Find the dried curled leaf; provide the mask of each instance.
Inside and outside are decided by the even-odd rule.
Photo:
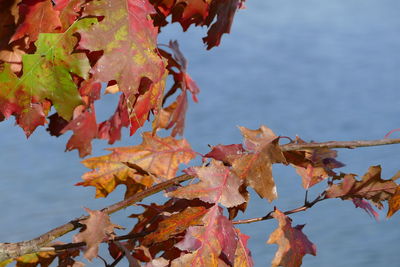
[[[390,199],[395,192],[398,185],[392,180],[383,180],[381,177],[381,166],[371,166],[366,173],[359,182],[355,177],[357,176],[353,174],[345,174],[341,182],[337,184],[332,184],[326,191],[326,197],[331,198],[352,199],[357,198],[366,199],[372,201],[379,209],[383,208],[382,201],[386,201]]]
[[[316,255],[316,246],[308,240],[306,236],[302,231],[304,225],[298,225],[294,227],[291,226],[291,219],[279,210],[276,208],[272,215],[279,223],[278,228],[271,234],[267,243],[270,244],[276,243],[279,247],[272,262],[273,267],[281,266],[288,267],[297,267],[301,266],[303,257],[307,254]]]

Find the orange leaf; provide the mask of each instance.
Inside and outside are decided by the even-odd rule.
[[[151,185],[154,179],[158,182],[175,177],[180,163],[187,163],[197,155],[195,153],[185,139],[177,140],[171,137],[162,138],[157,136],[152,136],[150,132],[143,133],[143,141],[141,145],[107,149],[113,152],[104,156],[89,158],[81,162],[87,167],[94,170],[83,175],[83,182],[77,183],[77,185],[90,186],[96,187],[96,197],[104,197],[114,190],[118,184],[132,184],[132,181],[147,186]]]
[[[390,217],[400,209],[400,186],[398,186],[395,192],[389,200],[389,209],[387,215],[388,219]]]
[[[316,248],[314,244],[310,242],[306,236],[302,231],[304,225],[298,225],[294,227],[291,226],[291,219],[279,210],[276,208],[272,215],[279,223],[278,228],[271,234],[267,243],[270,244],[276,243],[279,247],[272,262],[273,267],[281,266],[288,267],[297,267],[301,266],[302,258],[307,254],[316,255]]]

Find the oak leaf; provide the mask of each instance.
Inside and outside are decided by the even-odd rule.
[[[72,120],[62,129],[61,134],[62,134],[71,129],[74,133],[68,141],[66,146],[66,150],[78,149],[80,157],[84,157],[91,154],[92,148],[91,142],[97,135],[97,126],[95,112],[93,104],[90,109],[86,109],[83,105],[77,107],[74,112],[73,120]]]
[[[390,217],[400,209],[400,186],[398,186],[395,191],[395,192],[389,200],[389,208],[387,214],[387,218],[389,218]]]
[[[238,239],[237,248],[236,248],[234,264],[233,266],[238,267],[250,267],[254,266],[254,263],[252,257],[251,258],[251,253],[247,245],[248,240],[250,237],[246,235],[241,233],[239,229],[235,229]]]
[[[196,167],[192,168],[200,179],[200,183],[192,184],[179,188],[167,194],[170,197],[174,197],[190,199],[198,198],[209,203],[220,203],[226,207],[233,207],[242,204],[245,200],[238,190],[241,184],[240,180],[235,173],[218,161],[212,160],[210,166]]]
[[[172,261],[170,266],[202,266],[206,267],[219,266],[226,266],[233,265],[238,241],[232,222],[222,215],[222,208],[215,204],[202,219],[204,226],[193,226],[189,227],[183,240],[174,246],[178,247],[181,250],[190,252]]]
[[[143,141],[141,145],[106,149],[113,152],[108,155],[98,157],[88,158],[82,162],[85,166],[93,170],[83,175],[83,182],[76,183],[77,185],[90,186],[96,187],[96,197],[104,197],[114,190],[118,184],[126,184],[128,180],[147,186],[151,185],[154,179],[158,182],[175,177],[180,164],[187,163],[197,155],[195,153],[185,139],[177,140],[171,137],[162,138],[157,136],[153,136],[150,132],[143,133]]]
[[[260,197],[265,198],[271,201],[277,198],[277,192],[274,180],[272,174],[272,164],[277,163],[286,163],[285,157],[283,155],[279,145],[279,139],[270,129],[265,126],[261,126],[258,130],[251,130],[244,127],[240,127],[242,134],[244,137],[244,142],[245,148],[254,152],[247,153],[235,159],[232,164],[233,169],[240,178],[244,180],[245,184],[253,187]]]
[[[122,229],[122,227],[112,223],[108,215],[101,211],[95,210],[91,210],[85,207],[85,209],[89,214],[89,218],[79,222],[87,226],[80,232],[73,237],[73,242],[86,242],[86,249],[84,253],[84,257],[90,261],[97,256],[99,244],[104,241],[110,239],[114,238],[114,228]]]
[[[326,191],[326,198],[340,198],[344,200],[358,198],[370,200],[374,204],[380,209],[383,208],[383,204],[380,202],[389,200],[395,192],[398,185],[392,180],[383,180],[381,177],[381,166],[371,166],[366,173],[359,182],[355,177],[357,176],[353,174],[348,174],[344,175],[343,179],[344,180],[337,184],[332,184]]]
[[[307,254],[316,255],[316,248],[314,244],[309,241],[306,235],[302,231],[304,225],[298,225],[294,227],[291,226],[291,219],[279,210],[276,208],[272,215],[279,223],[278,228],[273,232],[271,234],[267,242],[269,244],[276,243],[279,247],[272,262],[273,267],[281,266],[288,267],[297,267],[301,266],[303,257]]]
[[[39,33],[52,33],[57,32],[61,30],[61,23],[59,17],[59,12],[54,9],[53,5],[51,0],[24,0],[19,5],[19,17],[18,26],[15,33],[11,38],[10,43],[23,37],[28,35],[29,42],[33,42],[37,40]]]
[[[92,1],[87,4],[84,10],[84,15],[88,16],[105,17],[99,23],[90,29],[80,31],[81,39],[79,44],[80,48],[96,51],[104,50],[104,53],[91,70],[95,80],[101,82],[107,82],[115,80],[128,99],[132,95],[138,94],[142,77],[148,78],[151,82],[156,83],[163,79],[165,70],[164,62],[156,51],[156,47],[158,31],[157,27],[154,27],[150,15],[155,12],[153,7],[146,0],[105,0],[103,1]]]

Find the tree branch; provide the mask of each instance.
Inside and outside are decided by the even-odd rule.
[[[80,217],[49,231],[34,239],[15,243],[0,243],[0,262],[8,259],[17,257],[31,253],[39,252],[41,247],[43,247],[47,244],[55,239],[83,226],[79,222],[88,218],[88,216],[82,216]],[[149,196],[157,193],[174,185],[194,178],[194,176],[188,175],[185,174],[155,185],[124,200],[107,207],[101,210],[107,214],[111,214],[129,206]]]
[[[53,229],[46,233],[34,239],[15,243],[0,243],[0,262],[12,258],[18,257],[22,255],[37,252],[47,244],[55,239],[81,227],[80,221],[87,219],[89,216],[82,216],[65,224]],[[302,144],[289,144],[281,145],[281,151],[290,151],[310,149],[321,148],[349,148],[377,146],[396,144],[400,143],[400,138],[394,139],[388,139],[384,139],[365,141],[336,141],[308,143]],[[108,214],[111,214],[125,208],[151,195],[155,194],[176,184],[188,180],[195,178],[190,175],[182,175],[172,179],[155,185],[143,191],[138,193],[127,199],[111,205],[101,210]],[[272,219],[271,212],[264,217],[234,221],[233,224],[242,224]],[[291,210],[285,212],[285,215],[307,210],[312,202],[310,204],[306,204],[301,207]]]
[[[386,139],[371,140],[365,141],[361,140],[355,141],[336,141],[320,142],[316,142],[301,144],[289,144],[281,145],[281,151],[292,151],[308,149],[323,148],[346,148],[351,149],[359,147],[365,147],[378,146],[396,144],[400,144],[400,138],[394,139],[390,139],[384,138]]]

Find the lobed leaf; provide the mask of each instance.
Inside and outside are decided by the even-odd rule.
[[[170,197],[174,197],[190,199],[198,198],[209,203],[220,203],[227,207],[233,207],[242,204],[245,200],[239,191],[240,184],[240,180],[235,173],[231,172],[231,170],[220,162],[212,160],[210,166],[202,167],[196,167],[192,168],[196,175],[200,178],[200,182],[196,184],[191,184],[187,186],[181,187],[167,194]]]
[[[301,266],[303,257],[307,254],[316,255],[316,246],[308,240],[307,236],[302,232],[304,225],[298,225],[294,227],[291,226],[291,219],[279,210],[276,208],[272,215],[279,223],[278,228],[273,232],[271,234],[267,242],[269,245],[274,243],[278,245],[278,249],[272,262],[273,267],[281,266],[288,267],[297,267]]]
[[[179,164],[187,163],[197,155],[195,153],[185,139],[177,140],[171,137],[162,138],[147,132],[143,134],[143,141],[141,145],[125,147],[107,149],[113,152],[108,155],[86,159],[82,163],[93,171],[87,173],[82,176],[83,182],[77,183],[77,185],[90,186],[96,187],[96,197],[104,197],[114,190],[118,184],[126,184],[130,182],[134,184],[142,184],[147,187],[151,185],[154,180],[158,182],[175,177],[178,170]]]

